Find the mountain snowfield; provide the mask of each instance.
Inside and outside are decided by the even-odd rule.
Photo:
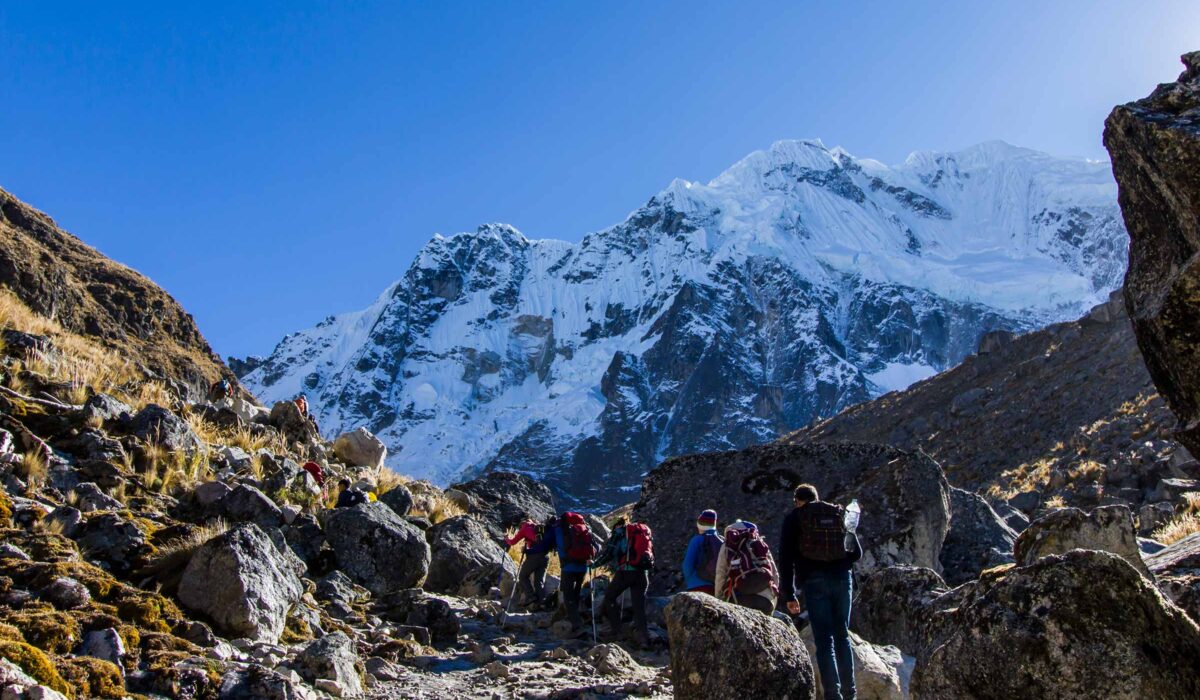
[[[485,469],[508,468],[536,475],[571,503],[593,507],[633,501],[643,474],[667,456],[760,443],[856,403],[950,368],[975,350],[981,334],[997,328],[1021,331],[1077,316],[1121,284],[1127,243],[1108,163],[1058,158],[994,141],[954,153],[914,153],[901,165],[889,166],[811,141],[783,141],[747,157],[707,184],[676,180],[615,227],[587,235],[580,243],[528,239],[510,225],[488,224],[471,233],[433,237],[402,277],[365,310],[328,318],[317,327],[287,336],[267,359],[249,361],[243,383],[266,402],[307,394],[326,434],[365,425],[388,443],[392,468],[442,484]]]

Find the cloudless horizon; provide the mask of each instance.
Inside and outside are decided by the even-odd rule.
[[[364,308],[403,273],[433,234],[468,231],[485,222],[509,222],[530,237],[573,240],[618,222],[676,177],[706,182],[746,155],[781,139],[816,138],[860,156],[896,164],[914,150],[953,151],[994,138],[1057,155],[1107,159],[1100,140],[1104,119],[1114,105],[1142,97],[1180,73],[1179,54],[1200,48],[1200,4],[1193,0],[970,3],[912,2],[603,3],[329,2],[99,3],[14,1],[0,5],[1,187],[53,217],[63,227],[111,257],[146,274],[181,301],[220,355],[267,354],[285,334],[309,327],[329,315]]]

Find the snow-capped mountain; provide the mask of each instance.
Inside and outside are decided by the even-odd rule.
[[[401,278],[364,311],[331,317],[312,329],[287,336],[267,359],[245,365],[244,384],[267,402],[306,393],[327,434],[365,424],[389,443],[391,467],[444,484],[466,473],[501,467],[536,474],[570,500],[593,505],[632,501],[644,473],[666,456],[754,444],[955,365],[975,350],[980,335],[995,328],[1025,330],[1077,316],[1121,284],[1127,243],[1108,163],[1057,158],[993,141],[955,153],[915,153],[899,166],[889,166],[811,141],[786,141],[750,155],[707,184],[676,180],[619,224],[575,242],[528,239],[511,226],[490,223],[471,233],[434,237]]]

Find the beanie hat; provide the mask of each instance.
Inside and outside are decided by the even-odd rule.
[[[701,513],[697,521],[699,525],[711,527],[715,527],[717,522],[717,515],[716,511],[709,509]]]

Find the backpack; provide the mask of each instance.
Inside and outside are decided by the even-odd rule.
[[[590,529],[582,515],[572,512],[563,513],[560,521],[564,539],[565,563],[576,564],[586,564],[595,557],[597,550]]]
[[[814,561],[827,562],[840,560],[846,556],[845,540],[844,509],[838,505],[821,501],[814,501],[800,507],[797,538],[798,553],[803,558]]]
[[[708,581],[715,581],[717,565],[721,548],[724,544],[724,539],[715,533],[704,533],[700,555],[700,560],[696,568],[697,574],[701,579]]]
[[[638,569],[647,570],[653,567],[654,561],[652,535],[649,526],[643,523],[630,523],[625,526],[626,547],[624,552],[617,562],[621,565]]]
[[[728,530],[726,534],[725,546],[728,550],[728,575],[725,592],[728,597],[735,598],[737,594],[763,594],[769,589],[774,596],[778,593],[777,572],[769,547],[759,534],[757,528]]]

